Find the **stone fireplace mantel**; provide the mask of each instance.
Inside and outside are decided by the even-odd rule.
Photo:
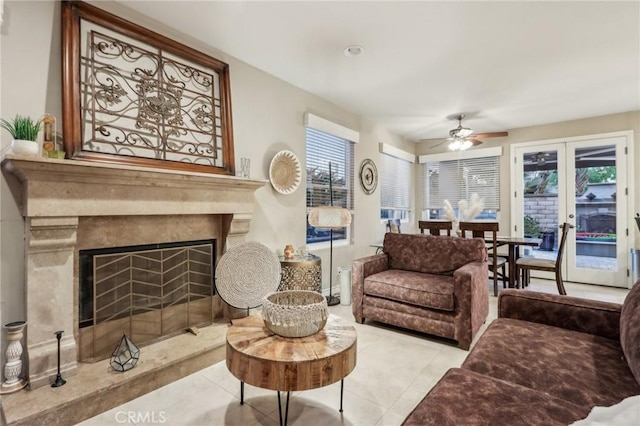
[[[126,233],[127,243],[132,243],[128,234],[148,221],[165,225],[177,219],[181,223],[194,219],[192,226],[201,226],[202,220],[194,220],[214,214],[220,229],[216,236],[222,250],[231,239],[242,240],[248,232],[255,202],[254,191],[265,185],[266,181],[203,173],[148,168],[125,165],[71,160],[61,160],[7,155],[2,162],[2,169],[8,179],[16,178],[19,183],[9,186],[15,189],[13,194],[25,220],[25,285],[27,332],[28,379],[32,389],[48,384],[57,372],[57,342],[53,333],[57,330],[65,330],[61,344],[61,368],[68,376],[76,371],[78,355],[77,296],[78,289],[77,254],[82,241],[95,230],[96,223],[107,228],[112,221],[132,221],[131,227],[117,232]],[[83,221],[92,224],[94,229],[82,228]]]
[[[47,217],[84,216],[217,214],[251,214],[253,210],[253,193],[267,182],[236,177],[192,172],[186,172],[74,160],[61,160],[7,155],[2,163],[2,167],[23,182],[22,213],[24,217]]]

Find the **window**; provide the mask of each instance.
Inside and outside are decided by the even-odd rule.
[[[466,158],[447,159],[448,154],[428,156],[421,156],[420,161],[423,165],[423,210],[425,219],[435,219],[440,218],[444,215],[443,204],[444,200],[448,200],[455,209],[461,199],[468,200],[473,193],[477,193],[484,201],[485,210],[475,219],[496,219],[500,206],[500,171],[499,162],[501,148],[495,149],[477,150]],[[485,154],[479,151],[487,151]]]
[[[411,189],[412,163],[408,161],[393,156],[384,152],[381,156],[381,171],[380,175],[381,189],[381,211],[380,215],[381,219],[399,219],[405,222],[409,220],[411,209]]]
[[[349,210],[353,210],[353,170],[354,144],[348,140],[307,126],[306,135],[307,150],[306,159],[307,183],[306,187],[307,225],[307,244],[311,244],[329,241],[331,233],[329,229],[316,229],[308,224],[308,213],[312,207],[333,205],[342,207]],[[333,241],[349,241],[350,236],[349,227],[333,229]],[[333,188],[332,195],[329,189],[330,178]],[[331,175],[329,171],[329,164],[331,164]]]

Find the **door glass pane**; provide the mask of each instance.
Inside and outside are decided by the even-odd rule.
[[[536,152],[525,153],[523,161],[524,203],[524,237],[541,238],[540,246],[535,248],[528,247],[524,249],[524,254],[538,258],[555,260],[557,255],[558,241],[558,157],[556,149]]]
[[[578,268],[582,268],[617,271],[618,267],[617,263],[616,212],[617,208],[616,193],[616,154],[615,145],[576,148],[575,153],[575,166],[576,174],[575,178],[576,246],[576,264]]]

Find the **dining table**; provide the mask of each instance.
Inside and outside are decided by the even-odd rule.
[[[503,236],[496,236],[496,243],[498,247],[508,245],[508,278],[509,288],[515,288],[517,280],[516,271],[516,263],[519,257],[520,250],[518,249],[522,246],[538,247],[540,245],[541,239],[536,238]],[[491,243],[494,241],[490,238],[486,238],[485,241]]]

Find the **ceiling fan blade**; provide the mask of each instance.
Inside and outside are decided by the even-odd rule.
[[[483,143],[484,142],[474,138],[473,139],[467,138],[466,140],[472,143],[474,145],[472,146],[477,146]]]
[[[508,132],[504,131],[505,132],[500,132],[480,133],[474,133],[472,136],[477,139],[478,138],[502,137],[508,136]]]
[[[430,149],[432,149],[442,145],[450,141],[447,140],[445,140],[441,142],[434,145],[429,148]]]

